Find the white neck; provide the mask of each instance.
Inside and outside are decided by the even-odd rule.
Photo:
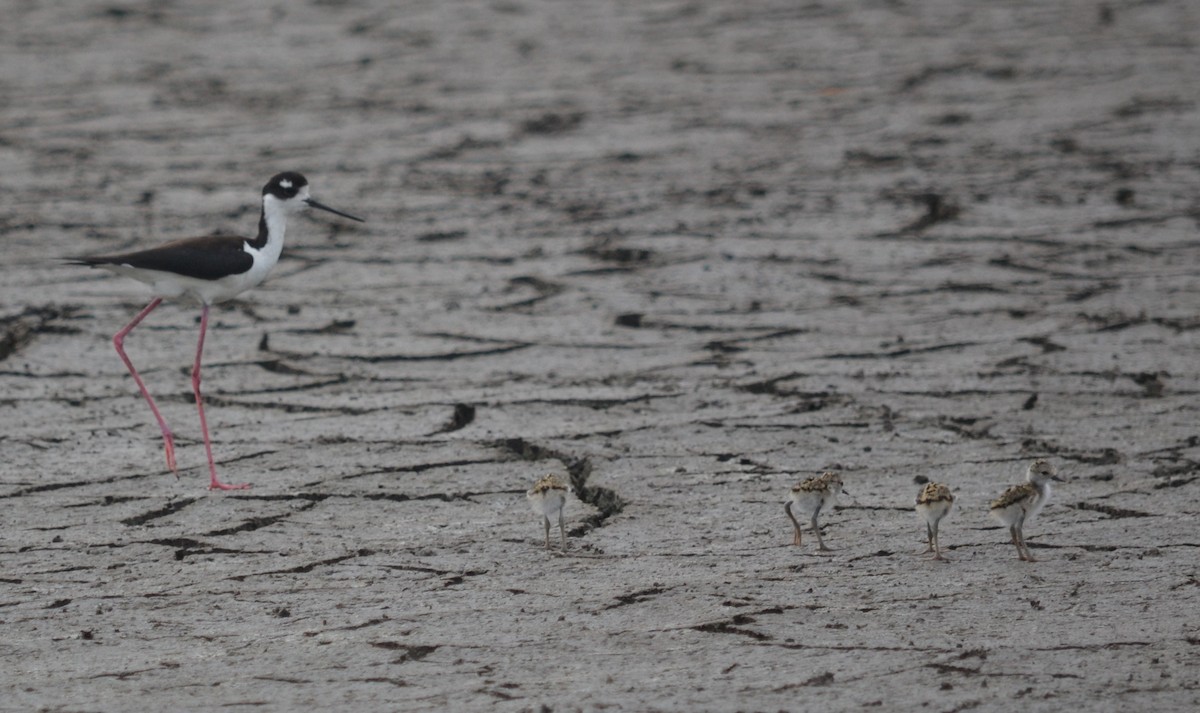
[[[265,226],[266,234],[265,244],[257,248],[250,240],[244,243],[244,250],[254,257],[253,267],[239,279],[240,290],[248,289],[261,283],[277,262],[282,251],[286,226],[287,207],[275,197],[268,194],[263,199],[263,208],[262,221]],[[260,226],[260,234],[255,243],[262,239]]]
[[[267,229],[267,244],[262,250],[272,252],[277,256],[282,248],[286,227],[287,210],[282,202],[268,193],[263,199],[263,213]]]

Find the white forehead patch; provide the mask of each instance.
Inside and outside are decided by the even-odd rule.
[[[288,189],[292,188],[292,182],[287,179],[281,179],[279,185],[283,188]]]

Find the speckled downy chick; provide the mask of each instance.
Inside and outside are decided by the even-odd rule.
[[[925,485],[916,498],[915,504],[916,510],[926,521],[927,529],[928,546],[925,553],[934,552],[934,560],[947,561],[941,554],[938,536],[939,521],[950,512],[954,501],[954,497],[949,487],[943,484],[930,482]]]
[[[836,504],[838,495],[844,492],[842,480],[839,474],[832,472],[825,472],[821,476],[807,479],[792,488],[790,494],[790,499],[785,505],[785,511],[794,526],[794,534],[793,545],[800,546],[802,541],[801,534],[801,526],[796,516],[811,518],[811,524],[818,542],[818,550],[823,552],[832,550],[824,544],[818,522],[819,515],[822,511],[830,509]]]
[[[1028,466],[1025,483],[1009,487],[996,499],[990,505],[990,514],[1009,529],[1020,560],[1031,562],[1037,561],[1029,551],[1023,536],[1023,525],[1037,515],[1047,502],[1051,494],[1050,480],[1062,481],[1053,465],[1044,459],[1036,459]]]
[[[567,548],[563,515],[570,487],[553,474],[549,474],[539,479],[527,493],[527,497],[535,512],[542,515],[545,533],[545,549],[550,550],[550,538],[551,516],[557,516],[561,539],[561,549],[564,553]]]

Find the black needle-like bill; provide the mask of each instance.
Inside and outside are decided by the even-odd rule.
[[[363,219],[335,209],[320,203],[312,198],[309,198],[304,201],[311,207],[322,210],[353,220],[360,222],[365,222],[365,220]]]

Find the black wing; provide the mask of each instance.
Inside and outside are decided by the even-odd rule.
[[[245,273],[253,266],[253,257],[244,250],[246,240],[235,236],[207,236],[172,241],[150,249],[120,254],[84,257],[71,259],[74,263],[95,266],[110,265],[126,265],[139,269],[167,272],[198,279],[215,280],[229,275]]]

